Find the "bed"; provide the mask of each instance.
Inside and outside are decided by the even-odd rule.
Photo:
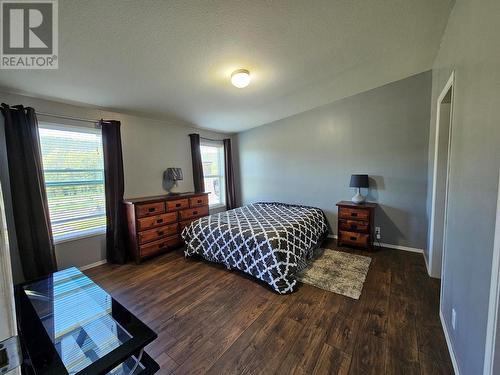
[[[182,237],[186,243],[185,257],[198,255],[209,261],[223,264],[229,269],[237,269],[266,283],[278,293],[285,294],[294,291],[297,285],[296,274],[305,268],[314,251],[321,243],[328,233],[328,226],[323,210],[313,207],[276,203],[259,202],[224,212],[197,219],[183,229]]]

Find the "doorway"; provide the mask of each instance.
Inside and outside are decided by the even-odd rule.
[[[13,370],[8,374],[16,375],[20,375],[19,358],[11,355],[17,355],[17,341],[15,337],[17,333],[12,275],[11,272],[10,254],[5,215],[1,182],[0,185],[0,297],[0,342],[3,346],[0,346],[2,359],[0,363],[0,369],[2,373],[9,368]],[[4,359],[9,356],[9,364],[5,366]]]
[[[485,351],[484,375],[500,374],[500,332],[498,328],[500,313],[500,170],[499,176],[496,219],[492,267],[490,293]]]
[[[428,248],[429,248],[428,270],[431,277],[437,278],[441,278],[446,237],[446,214],[448,195],[448,185],[450,164],[451,146],[453,103],[454,72],[452,74],[440,95],[437,102],[435,143],[434,158],[433,182],[430,231]]]

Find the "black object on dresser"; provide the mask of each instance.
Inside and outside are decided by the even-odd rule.
[[[337,203],[338,209],[338,240],[337,242],[339,246],[348,245],[368,249],[373,249],[374,235],[374,212],[377,205],[376,203],[365,203],[357,204],[347,201],[342,201]]]
[[[90,279],[76,268],[72,267],[55,273],[41,279],[16,286],[16,310],[19,330],[24,356],[22,369],[24,374],[44,375],[49,374],[53,375],[64,374],[92,375],[109,374],[118,375],[125,374],[146,375],[153,374],[159,370],[159,365],[142,349],[158,336],[148,327]]]

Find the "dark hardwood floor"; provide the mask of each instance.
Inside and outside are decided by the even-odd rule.
[[[371,256],[372,260],[361,298],[356,300],[302,284],[296,293],[283,296],[276,294],[265,286],[237,272],[229,272],[222,267],[196,259],[184,259],[182,249],[148,261],[140,265],[130,264],[119,266],[106,264],[84,272],[93,279],[158,333],[159,338],[146,348],[161,366],[160,374],[243,374],[247,373],[280,374],[453,374],[452,367],[438,315],[439,281],[428,277],[422,255],[395,250],[383,249],[370,253],[348,249],[353,252]],[[324,247],[336,248],[333,240],[328,240]]]

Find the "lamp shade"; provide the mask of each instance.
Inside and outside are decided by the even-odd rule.
[[[182,169],[180,168],[167,168],[167,178],[172,181],[178,181],[183,180],[183,176]]]
[[[369,186],[369,182],[368,175],[364,174],[355,174],[351,175],[350,183],[349,187],[362,188],[368,188]]]

